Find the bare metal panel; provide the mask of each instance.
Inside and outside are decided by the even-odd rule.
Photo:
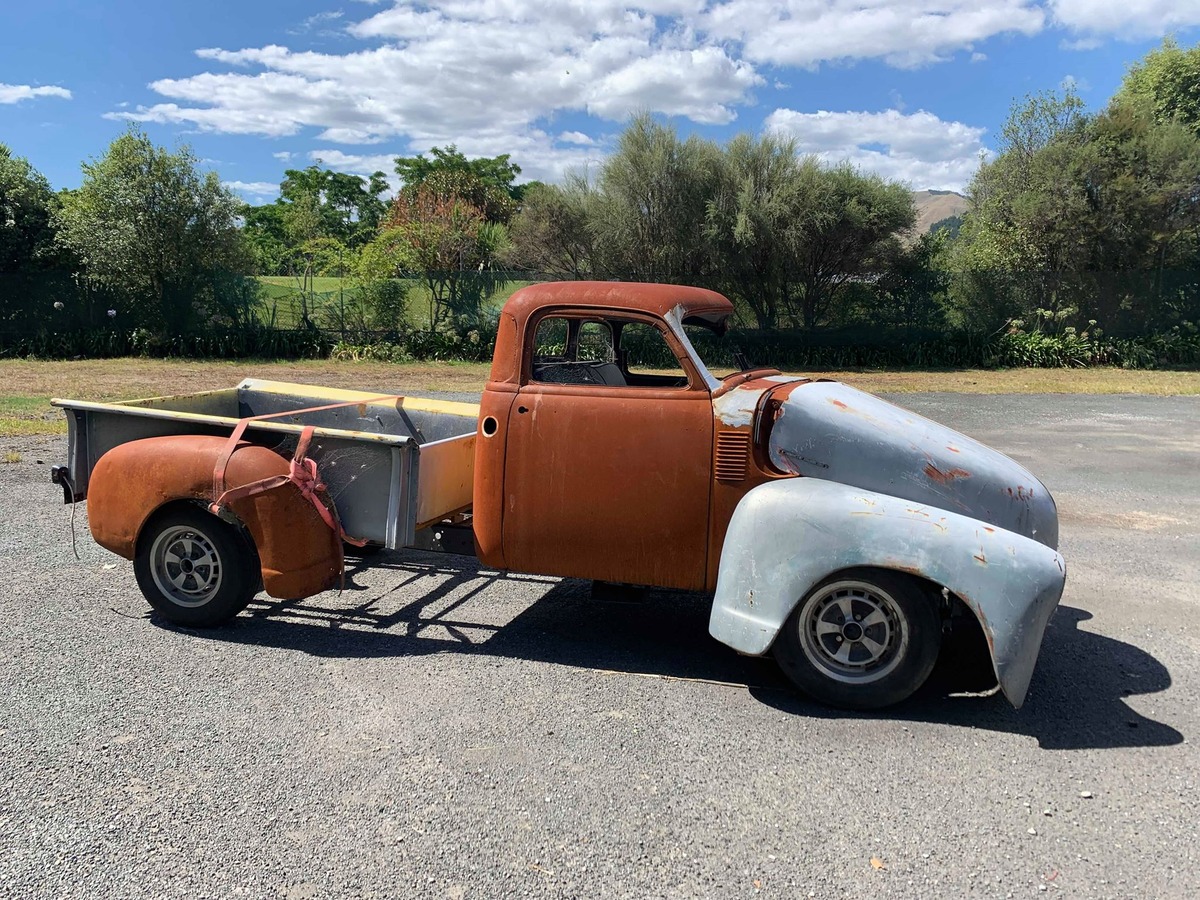
[[[1000,687],[1015,707],[1022,704],[1035,666],[1045,626],[1061,596],[1065,581],[1065,563],[1059,553],[1037,541],[948,510],[814,478],[791,478],[755,487],[739,502],[726,536],[710,621],[710,633],[721,642],[751,656],[766,653],[796,605],[826,576],[862,565],[916,574],[950,590],[975,613],[987,638]]]
[[[476,435],[473,433],[422,445],[420,449],[416,512],[416,527],[420,529],[431,523],[439,521],[454,512],[467,508],[472,502],[474,459]]]

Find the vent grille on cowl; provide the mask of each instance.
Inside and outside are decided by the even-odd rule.
[[[738,482],[745,481],[749,457],[749,433],[728,431],[718,433],[715,458],[715,471],[717,480],[722,481]]]

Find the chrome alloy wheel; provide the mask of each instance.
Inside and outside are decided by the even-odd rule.
[[[810,663],[827,677],[844,683],[863,684],[877,681],[890,673],[903,659],[909,640],[908,624],[896,601],[879,586],[858,581],[848,580],[828,584],[808,598],[798,618],[801,649]]]
[[[220,588],[223,575],[222,561],[210,537],[190,526],[176,526],[164,530],[155,538],[150,551],[151,572],[155,584],[162,594],[174,603],[184,607],[198,607],[208,603]]]

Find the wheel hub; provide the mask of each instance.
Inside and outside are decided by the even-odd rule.
[[[209,536],[192,527],[179,526],[164,530],[155,540],[151,550],[151,571],[155,584],[164,596],[180,606],[195,607],[205,605],[217,592],[223,580],[223,564],[215,545]]]
[[[907,627],[896,601],[879,587],[865,582],[846,581],[831,584],[811,595],[804,604],[800,616],[801,646],[808,660],[828,677],[844,682],[863,683],[878,680],[895,668],[907,643]]]

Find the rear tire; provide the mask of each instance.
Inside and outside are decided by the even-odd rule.
[[[156,513],[143,528],[138,538],[134,563],[135,576],[143,594],[154,609],[175,624],[196,628],[212,627],[223,624],[243,610],[260,588],[259,566],[252,542],[236,527],[193,505],[175,505]]]
[[[785,674],[798,688],[822,704],[849,709],[879,709],[905,700],[923,684],[936,664],[941,642],[941,618],[933,598],[920,581],[901,573],[872,569],[856,569],[839,573],[823,581],[798,603],[776,639],[773,652]]]

